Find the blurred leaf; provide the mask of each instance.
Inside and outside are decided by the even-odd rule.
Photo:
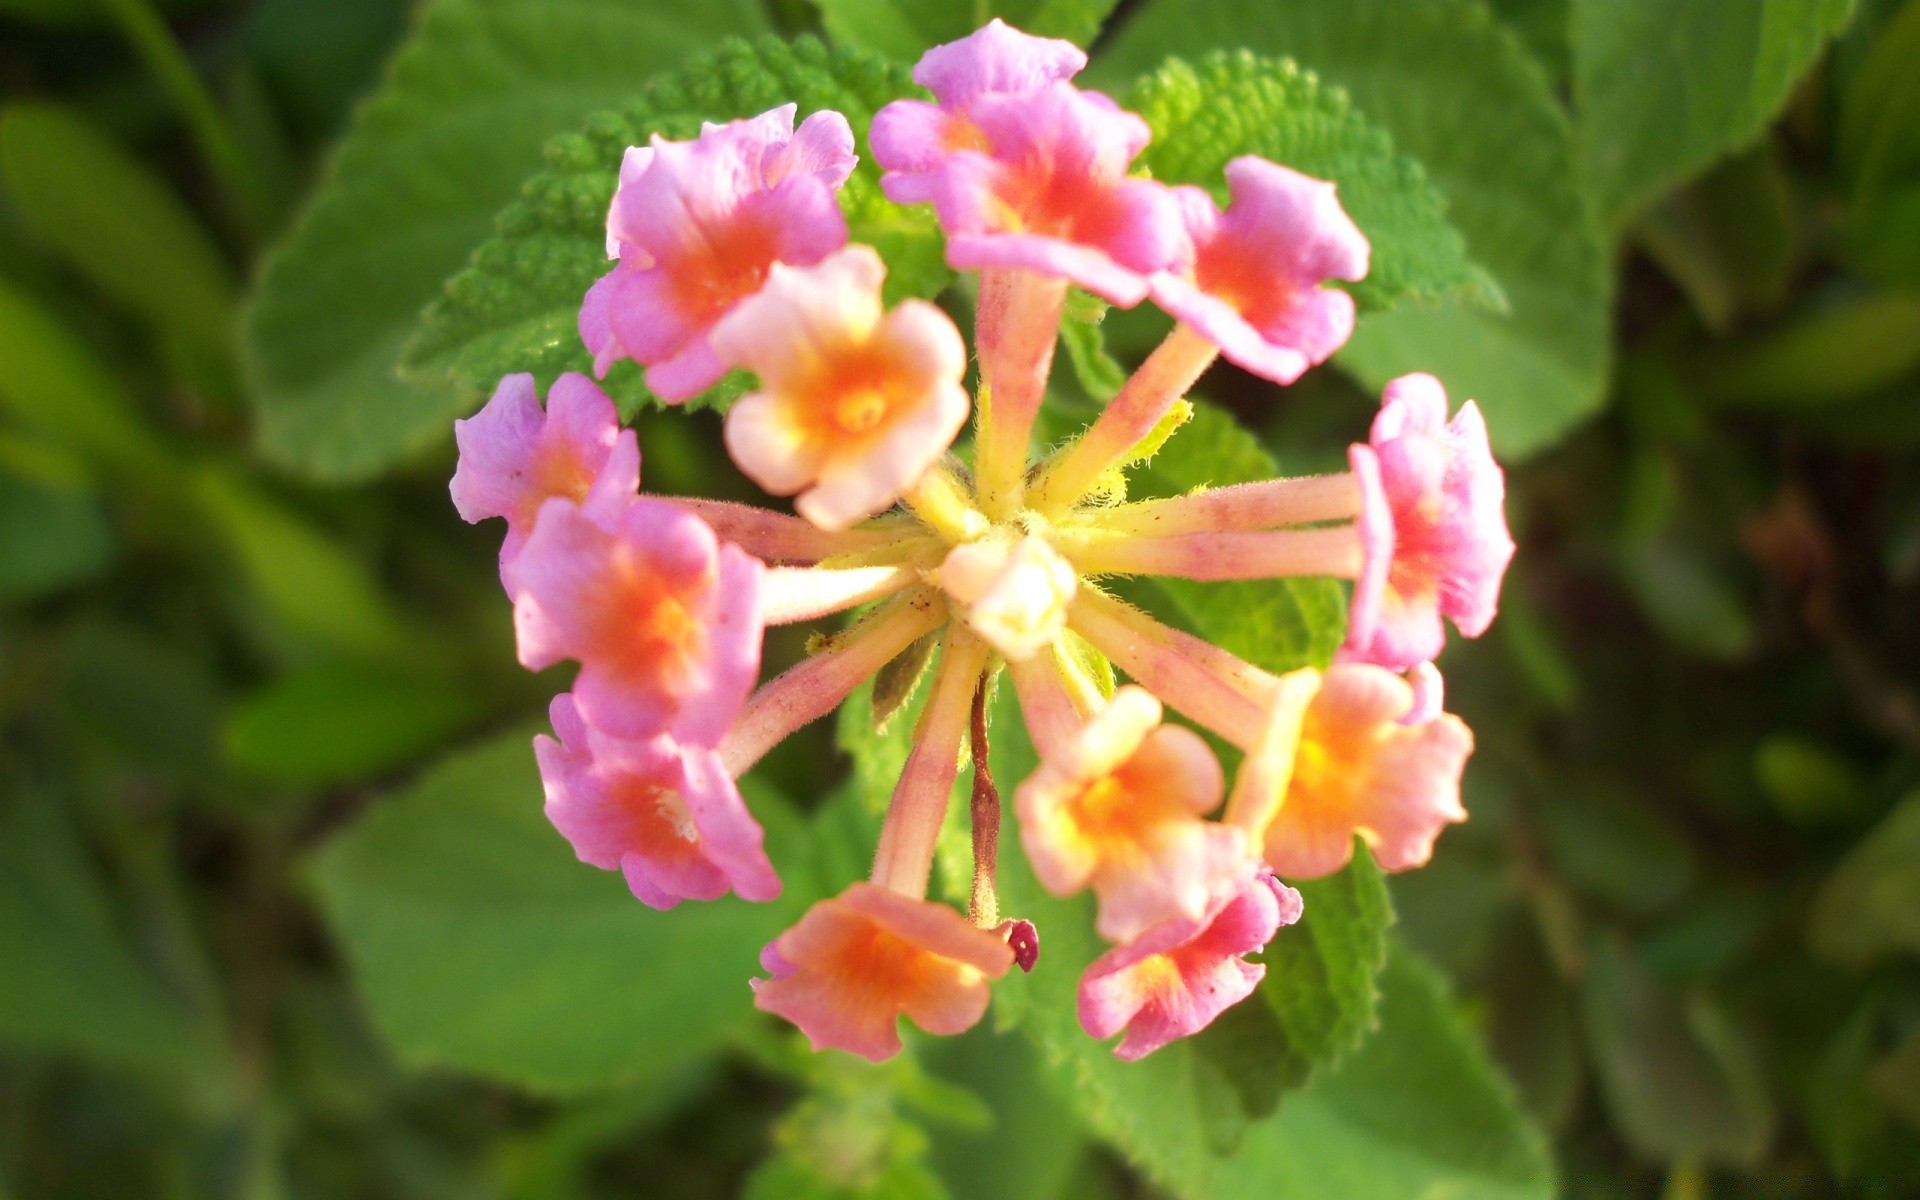
[[[29,296],[0,281],[0,407],[59,446],[97,461],[103,465],[149,475],[169,469],[167,450],[149,432],[125,388],[60,321]]]
[[[273,613],[292,628],[334,648],[373,659],[406,660],[417,657],[419,647],[362,561],[321,531],[236,474],[208,466],[198,475],[197,493],[203,509],[228,540],[250,582]]]
[[[1669,982],[1705,981],[1725,974],[1754,949],[1777,919],[1780,899],[1778,889],[1741,888],[1718,888],[1696,898],[1647,931],[1640,946],[1640,958],[1652,970]]]
[[[1724,334],[1745,314],[1770,311],[1784,301],[1788,284],[1801,259],[1798,216],[1779,151],[1770,140],[1750,151],[1732,158],[1689,186],[1666,197],[1640,218],[1635,239],[1684,291],[1711,330]]]
[[[1920,1130],[1920,1028],[1916,1028],[1890,1053],[1873,1066],[1868,1077],[1868,1085],[1875,1096],[1916,1130]]]
[[[440,745],[484,713],[484,701],[464,684],[352,662],[324,662],[296,669],[235,704],[224,729],[227,759],[235,768],[262,780],[294,785],[325,786],[355,781],[407,763]]]
[[[63,812],[37,790],[13,794],[0,817],[0,978],[0,1038],[16,1045],[77,1054],[105,1064],[171,1072],[196,1070],[206,1065],[214,1050],[179,1001],[164,990],[118,928],[104,886]]]
[[[1218,0],[1199,6],[1179,0],[1147,0],[1120,29],[1094,70],[1100,82],[1116,82],[1173,54],[1193,56],[1214,48],[1239,48],[1292,57],[1327,84],[1346,89],[1360,113],[1392,135],[1399,150],[1418,160],[1448,203],[1448,217],[1466,240],[1467,254],[1490,273],[1510,304],[1511,316],[1456,302],[1432,308],[1403,307],[1362,318],[1352,341],[1336,360],[1372,388],[1408,371],[1429,371],[1441,377],[1456,400],[1477,398],[1486,414],[1497,451],[1515,457],[1548,445],[1601,406],[1607,367],[1611,278],[1601,240],[1576,184],[1572,129],[1538,65],[1484,7],[1466,0],[1301,0],[1278,6],[1259,0]]]
[[[115,551],[113,534],[97,501],[86,491],[28,480],[0,466],[0,600],[31,599],[93,580],[109,568]]]
[[[671,1075],[652,1079],[643,1087],[592,1096],[562,1110],[554,1119],[537,1130],[504,1138],[496,1147],[497,1170],[505,1200],[549,1200],[586,1195],[595,1159],[662,1121],[712,1082],[713,1071],[704,1063],[694,1063]]]
[[[1125,383],[1128,372],[1108,352],[1099,322],[1076,319],[1069,313],[1061,324],[1060,340],[1067,352],[1068,361],[1080,386],[1094,400],[1104,402],[1111,399]]]
[[[1914,866],[1920,859],[1920,794],[1908,795],[1879,825],[1858,842],[1828,877],[1814,901],[1807,926],[1812,949],[1821,956],[1848,965],[1860,966],[1891,953],[1920,953],[1920,873]]]
[[[1695,377],[1703,394],[1720,404],[1787,411],[1810,410],[1885,386],[1920,369],[1920,290],[1884,290],[1855,297],[1793,320],[1765,336],[1711,349],[1696,361]]]
[[[1491,0],[1491,6],[1503,22],[1515,30],[1547,71],[1559,91],[1564,91],[1571,74],[1571,49],[1569,43],[1569,0]]]
[[[79,116],[49,104],[15,104],[0,112],[0,171],[25,225],[103,292],[157,326],[222,351],[231,344],[235,296],[232,273],[209,234],[163,180]]]
[[[1019,30],[1037,36],[1063,38],[1087,47],[1119,0],[979,0],[966,5],[949,0],[815,0],[828,33],[837,42],[885,54],[904,63],[914,63],[925,49],[964,37],[996,16]]]
[[[1585,173],[1603,219],[1620,225],[1677,181],[1752,141],[1783,107],[1793,86],[1852,15],[1855,0],[1715,0],[1711,3],[1674,3],[1669,0],[1573,0],[1570,12],[1575,84]]]
[[[583,865],[541,815],[542,790],[526,735],[516,733],[447,760],[400,794],[384,801],[320,853],[312,870],[325,911],[380,1028],[409,1063],[455,1067],[547,1091],[569,1091],[664,1078],[717,1049],[753,1013],[748,986],[761,947],[794,917],[804,894],[774,905],[749,905],[736,899],[684,906],[669,914],[652,911],[630,896],[620,876]],[[782,801],[756,790],[749,801],[774,838],[788,832]],[[774,843],[774,858],[785,864],[795,848]]]
[[[0,16],[58,28],[103,25],[109,20],[97,0],[0,0]],[[202,12],[218,6],[223,0],[152,0],[156,8],[170,15]]]
[[[1530,1111],[1551,1128],[1563,1128],[1576,1111],[1587,1078],[1580,1043],[1578,996],[1559,974],[1536,930],[1527,921],[1509,921],[1486,990],[1490,1007],[1487,1033],[1490,1051],[1511,1078]]]
[[[303,0],[263,0],[252,6],[244,37],[250,60],[257,66],[292,130],[303,141],[331,134],[346,117],[354,100],[376,80],[379,68],[402,31],[411,5],[405,0],[334,0],[320,7]]]
[[[1613,1122],[1638,1155],[1656,1162],[1675,1163],[1704,1159],[1736,1166],[1751,1164],[1766,1152],[1776,1118],[1764,1079],[1742,1035],[1701,995],[1684,1001],[1666,991],[1627,948],[1612,939],[1600,939],[1590,957],[1582,1004],[1589,1046]]]
[[[1795,824],[1818,825],[1841,821],[1857,813],[1863,801],[1862,781],[1851,763],[1818,743],[1790,734],[1773,734],[1762,741],[1755,752],[1754,769],[1762,789],[1780,812]]]
[[[1752,651],[1756,634],[1746,599],[1738,593],[1716,563],[1708,561],[1700,547],[1684,543],[1678,537],[1665,535],[1632,540],[1620,549],[1618,563],[1621,576],[1649,621],[1677,648],[1712,660],[1735,661],[1747,657]]]
[[[71,721],[98,740],[83,755],[89,766],[106,759],[170,773],[185,781],[203,782],[215,773],[215,731],[223,696],[207,652],[174,632],[171,636],[110,619],[84,620],[64,633],[62,648],[61,688]]]
[[[367,477],[446,435],[450,420],[466,412],[468,397],[401,383],[395,376],[399,352],[419,310],[489,231],[491,219],[538,162],[538,149],[551,135],[627,98],[648,74],[682,63],[692,51],[726,34],[751,33],[766,27],[762,8],[749,0],[580,0],[565,4],[526,4],[500,0],[433,0],[335,153],[325,182],[289,235],[263,263],[243,327],[246,366],[260,413],[262,446],[278,463],[332,480]]]
[[[1568,881],[1629,913],[1650,914],[1672,905],[1683,896],[1695,878],[1697,867],[1692,846],[1682,829],[1651,798],[1622,787],[1591,784],[1583,789],[1558,791],[1539,796],[1536,809],[1541,834],[1556,866]]]
[[[1345,634],[1345,604],[1341,584],[1330,579],[1295,579],[1207,583],[1167,578],[1152,580],[1151,590],[1167,597],[1193,631],[1268,670],[1282,671],[1309,664],[1325,666]],[[1130,484],[1135,499],[1176,496],[1202,486],[1219,486],[1274,477],[1280,471],[1255,437],[1219,408],[1196,401],[1193,420],[1168,441],[1147,470],[1135,472]]]
[[[1062,1191],[1087,1144],[1068,1103],[1048,1086],[1033,1046],[1016,1032],[991,1030],[985,1024],[956,1039],[929,1039],[920,1049],[930,1069],[972,1091],[986,1102],[992,1118],[984,1129],[955,1129],[950,1124],[931,1130],[931,1161],[955,1196],[965,1200],[1031,1200],[1071,1195]]]
[[[1920,181],[1892,188],[1872,206],[1857,207],[1850,215],[1848,234],[1852,246],[1851,261],[1867,277],[1890,284],[1912,287],[1920,286]]]
[[[1920,6],[1908,1],[1875,31],[1869,52],[1851,76],[1841,97],[1834,133],[1834,151],[1839,169],[1852,177],[1857,208],[1873,208],[1886,186],[1920,166],[1920,85],[1910,67],[1920,56]]]
[[[1318,78],[1291,61],[1222,52],[1206,56],[1196,65],[1174,58],[1135,84],[1127,105],[1147,119],[1155,137],[1141,161],[1155,178],[1168,183],[1200,185],[1225,203],[1224,167],[1235,157],[1253,153],[1338,185],[1340,203],[1372,243],[1368,277],[1350,287],[1363,309],[1386,308],[1400,301],[1486,298],[1487,280],[1467,259],[1465,242],[1447,220],[1446,205],[1418,162],[1397,151],[1391,136],[1354,109],[1343,92],[1322,86]]]
[[[464,400],[446,415],[459,415],[480,402],[505,372],[528,370],[547,380],[566,370],[592,371],[592,359],[577,334],[580,304],[588,288],[611,268],[605,254],[605,222],[623,150],[657,132],[680,139],[697,135],[703,121],[749,116],[790,101],[804,114],[830,107],[847,115],[863,153],[840,197],[853,240],[874,245],[888,262],[887,299],[934,295],[951,280],[931,214],[892,205],[879,193],[878,170],[863,147],[873,111],[912,88],[902,68],[864,52],[828,49],[810,38],[790,44],[769,39],[754,43],[732,41],[676,71],[658,77],[617,113],[596,115],[581,133],[556,138],[547,151],[547,169],[533,176],[497,222],[497,230],[422,316],[421,328],[402,353],[404,376],[429,388],[450,389]],[[606,387],[629,411],[649,396],[636,365],[627,361],[609,374]],[[738,394],[744,377],[734,375],[707,393],[710,400]]]

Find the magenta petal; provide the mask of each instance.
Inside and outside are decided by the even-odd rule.
[[[789,175],[803,175],[813,177],[830,189],[838,189],[851,175],[857,162],[853,132],[845,116],[831,109],[811,114],[803,121],[788,142],[769,149],[763,160],[763,171],[768,184],[776,184]]]
[[[1027,92],[1057,81],[1070,79],[1086,66],[1087,55],[1070,41],[1029,36],[996,18],[967,37],[927,50],[913,69],[913,80],[930,90],[944,106],[964,106],[983,94]]]

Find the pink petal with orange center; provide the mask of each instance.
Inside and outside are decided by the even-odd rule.
[[[1113,1053],[1124,1061],[1134,1061],[1177,1039],[1197,1033],[1228,1008],[1251,995],[1266,971],[1264,966],[1248,963],[1241,956],[1262,949],[1281,927],[1298,921],[1303,907],[1298,893],[1262,871],[1222,896],[1200,917],[1165,920],[1098,958],[1083,975],[1079,990],[1079,1018],[1088,1035],[1103,1039],[1125,1031]]]
[[[521,662],[535,671],[570,658],[582,664],[572,692],[581,713],[590,726],[617,737],[648,738],[667,732],[683,743],[714,747],[738,712],[757,676],[762,628],[758,596],[764,565],[732,546],[721,546],[700,518],[671,503],[642,498],[620,507],[551,500],[541,507],[532,535],[507,570]]]
[[[504,517],[508,526],[501,553],[502,567],[517,554],[531,532],[538,509],[547,499],[562,498],[581,503],[603,476],[610,476],[603,486],[632,495],[639,484],[639,453],[633,432],[620,430],[614,405],[589,378],[573,373],[562,375],[549,390],[547,407],[542,409],[533,375],[521,374],[504,376],[488,404],[472,417],[453,423],[460,458],[449,488],[456,508],[467,522]]]
[[[1478,637],[1495,616],[1500,585],[1515,548],[1503,515],[1504,475],[1491,453],[1484,422],[1475,404],[1469,400],[1449,423],[1444,388],[1432,375],[1408,375],[1388,384],[1367,447],[1353,447],[1356,475],[1369,460],[1378,486],[1363,488],[1362,530],[1391,528],[1391,536],[1369,540],[1370,557],[1355,602],[1343,658],[1404,670],[1436,658],[1444,643],[1443,615],[1466,637]]]
[[[1248,843],[1242,830],[1202,819],[1220,803],[1225,783],[1217,760],[1202,738],[1185,728],[1160,724],[1161,704],[1142,688],[1125,686],[1083,726],[1071,742],[1046,760],[1015,794],[1022,841],[1037,878],[1055,895],[1070,895],[1090,885],[1099,897],[1098,931],[1109,940],[1126,940],[1163,918],[1202,916],[1221,889],[1253,866]]]
[[[1420,724],[1402,723],[1415,707],[1414,687],[1388,670],[1363,663],[1330,667],[1304,718],[1286,797],[1264,833],[1265,858],[1275,870],[1295,877],[1320,877],[1340,869],[1349,861],[1356,834],[1366,842],[1383,869],[1397,872],[1425,864],[1443,827],[1467,819],[1459,794],[1460,778],[1473,747],[1472,733],[1458,718],[1446,713]]]
[[[903,1014],[929,1033],[952,1036],[974,1026],[984,1014],[989,1000],[989,983],[1002,977],[1013,963],[1014,953],[997,933],[972,926],[956,910],[865,883],[855,883],[839,896],[815,904],[798,923],[769,945],[761,960],[774,978],[753,981],[756,1006],[793,1022],[817,1048],[832,1046],[879,1062],[901,1050],[897,1024]]]
[[[763,835],[713,751],[680,745],[665,736],[641,741],[611,738],[587,727],[570,695],[562,694],[551,703],[551,719],[559,740],[539,736],[533,741],[547,795],[546,814],[582,861],[606,870],[621,869],[634,895],[652,907],[668,910],[684,899],[711,900],[732,891],[751,901],[769,901],[780,894],[780,882],[762,848]]]
[[[668,401],[683,400],[715,384],[731,366],[707,340],[715,324],[762,287],[774,263],[813,264],[845,243],[847,227],[834,195],[853,167],[852,132],[838,113],[815,113],[794,132],[794,106],[786,105],[755,118],[708,126],[692,142],[671,142],[657,136],[645,153],[630,150],[609,215],[606,241],[620,263],[589,292],[580,313],[580,331],[601,372],[627,356],[648,366],[647,385]]]
[[[843,529],[890,506],[944,454],[965,423],[969,402],[960,382],[965,368],[965,346],[950,319],[932,305],[914,300],[884,313],[879,295],[886,268],[869,246],[850,246],[807,269],[775,266],[766,288],[716,326],[712,342],[723,354],[757,372],[761,387],[738,401],[728,415],[725,433],[730,454],[745,473],[773,494],[795,494],[798,512],[821,528]]]

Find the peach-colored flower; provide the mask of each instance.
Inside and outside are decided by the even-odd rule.
[[[956,910],[867,883],[855,883],[839,896],[816,903],[796,925],[779,936],[762,954],[762,965],[774,978],[753,981],[756,1006],[795,1023],[817,1048],[831,1046],[881,1062],[902,1049],[896,1021],[904,1014],[929,1033],[952,1035],[968,1030],[984,1015],[989,999],[989,983],[1002,977],[1014,962],[1014,953],[998,933],[971,925]]]
[[[970,404],[960,382],[967,361],[964,343],[948,316],[926,301],[910,300],[884,313],[879,292],[886,268],[872,248],[855,244],[806,269],[773,265],[767,286],[717,325],[712,339],[720,354],[757,372],[761,388],[739,400],[728,414],[724,436],[736,464],[773,494],[798,494],[797,511],[820,527],[839,530],[890,506],[940,458],[964,425]]]
[[[1098,931],[1109,940],[1124,941],[1166,917],[1199,918],[1220,889],[1253,865],[1249,844],[1242,830],[1203,819],[1221,802],[1225,780],[1217,759],[1201,737],[1184,727],[1161,724],[1161,704],[1142,688],[1127,685],[1087,722],[1071,742],[1046,759],[1015,793],[1022,843],[1039,882],[1057,895],[1070,895],[1090,885],[1099,897]]]
[[[1467,819],[1459,797],[1460,778],[1474,742],[1470,730],[1455,716],[1444,713],[1419,725],[1401,723],[1415,709],[1415,688],[1392,672],[1367,664],[1340,664],[1328,669],[1304,716],[1284,798],[1264,832],[1265,858],[1277,872],[1293,877],[1319,877],[1340,869],[1349,861],[1355,835],[1363,838],[1384,870],[1401,871],[1425,864],[1443,827]]]

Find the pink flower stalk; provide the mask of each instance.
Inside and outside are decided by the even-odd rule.
[[[1283,799],[1262,835],[1266,860],[1278,873],[1310,879],[1337,871],[1349,862],[1356,834],[1368,844],[1382,869],[1398,872],[1426,864],[1443,827],[1467,819],[1459,794],[1460,779],[1474,743],[1470,730],[1457,717],[1445,713],[1419,724],[1403,724],[1416,705],[1414,688],[1392,672],[1364,663],[1331,667],[1306,710]]]
[[[764,290],[742,303],[713,329],[712,344],[723,357],[757,372],[762,387],[739,400],[727,415],[725,437],[735,464],[770,493],[798,494],[797,511],[817,526],[837,531],[889,507],[945,453],[964,425],[970,404],[961,382],[968,354],[959,332],[944,313],[926,301],[910,300],[885,313],[879,292],[886,268],[872,248],[853,244],[806,269],[774,265]]]
[[[1142,688],[1127,685],[1087,722],[1070,744],[1048,756],[1015,794],[1022,842],[1037,878],[1052,893],[1067,897],[1090,885],[1099,896],[1098,932],[1110,941],[1125,941],[1167,917],[1200,918],[1221,887],[1253,862],[1249,844],[1242,830],[1202,819],[1221,804],[1225,781],[1218,761],[1202,737],[1183,727],[1160,724],[1161,703]]]
[[[713,346],[709,333],[739,302],[759,291],[775,262],[809,266],[845,244],[847,228],[835,194],[854,166],[853,137],[844,116],[830,110],[813,114],[794,132],[791,103],[754,118],[706,127],[692,142],[672,142],[655,136],[650,147],[629,149],[608,219],[608,248],[619,264],[587,293],[578,326],[601,376],[618,359],[631,358],[648,366],[647,386],[669,402],[685,400],[718,382],[731,365]]]
[[[1478,637],[1496,614],[1500,583],[1515,548],[1503,515],[1504,477],[1490,450],[1485,424],[1476,405],[1468,400],[1449,423],[1445,391],[1438,379],[1416,373],[1388,383],[1367,445],[1356,445],[1349,451],[1355,475],[1362,484],[1363,508],[1358,522],[1367,561],[1356,582],[1342,660],[1370,662],[1402,670],[1436,659],[1444,644],[1443,614],[1466,637]]]
[[[1223,214],[1207,191],[1190,186],[1177,189],[1193,253],[1182,270],[1157,272],[1150,281],[1154,300],[1176,318],[1197,330],[1239,366],[1277,383],[1290,384],[1345,343],[1354,328],[1355,307],[1349,294],[1323,285],[1330,279],[1359,280],[1368,273],[1369,243],[1342,208],[1332,185],[1252,155],[1230,161],[1225,171],[1231,202]]]
[[[670,909],[684,899],[711,900],[732,891],[751,901],[767,901],[778,897],[782,886],[763,849],[763,834],[714,751],[677,744],[669,737],[635,740],[611,738],[588,727],[570,695],[562,694],[551,703],[550,716],[558,741],[542,735],[533,740],[546,792],[546,815],[583,861],[602,869],[622,871],[634,896],[655,909]]]
[[[896,1022],[904,1014],[929,1033],[953,1035],[971,1028],[984,1015],[989,999],[988,983],[1004,976],[1015,959],[1007,941],[993,931],[974,927],[954,909],[867,883],[855,883],[837,897],[816,903],[796,925],[779,936],[762,954],[762,965],[773,978],[753,981],[756,1006],[798,1025],[816,1048],[835,1047],[879,1063],[902,1049]]]
[[[1147,276],[1176,262],[1187,244],[1173,193],[1160,184],[1127,176],[1128,167],[1151,138],[1145,122],[1103,97],[1058,81],[1022,95],[992,94],[975,98],[970,112],[989,149],[953,151],[941,168],[935,186],[935,209],[947,233],[947,261],[958,269],[1018,268],[1070,281],[1128,308],[1147,295]]]
[[[542,503],[555,497],[582,503],[603,477],[602,490],[631,497],[639,485],[639,453],[634,433],[620,429],[614,403],[586,376],[568,372],[554,382],[543,410],[532,374],[505,375],[487,405],[472,417],[453,423],[460,458],[449,489],[457,510],[468,523],[504,517],[508,527],[500,555],[502,568],[516,556],[530,534]]]
[[[641,498],[619,509],[554,499],[541,506],[532,535],[507,570],[521,663],[536,671],[570,658],[582,664],[573,691],[581,715],[590,726],[617,737],[646,738],[666,733],[689,745],[715,746],[740,709],[758,674],[762,628],[759,597],[763,564],[733,546],[721,546],[700,518],[671,503]]]
[[[1102,1039],[1125,1032],[1113,1053],[1124,1061],[1135,1061],[1177,1039],[1199,1032],[1229,1007],[1250,996],[1265,974],[1266,966],[1246,962],[1242,956],[1263,949],[1281,927],[1297,922],[1303,910],[1299,894],[1262,870],[1223,895],[1199,918],[1170,917],[1098,958],[1084,973],[1079,988],[1079,1019],[1087,1034]]]
[[[927,50],[913,70],[913,80],[933,93],[936,103],[906,99],[888,104],[877,113],[869,133],[875,160],[885,171],[880,182],[887,196],[898,204],[928,203],[934,199],[934,175],[956,150],[986,150],[986,136],[969,116],[973,102],[986,95],[1021,95],[1052,83],[1070,79],[1086,66],[1086,54],[1069,41],[1028,36],[996,18],[967,37]]]

